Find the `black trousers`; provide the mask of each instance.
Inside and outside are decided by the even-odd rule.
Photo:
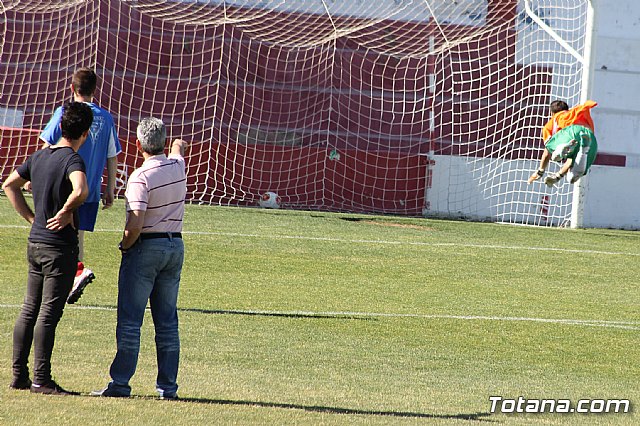
[[[34,348],[34,375],[33,382],[37,384],[47,384],[51,379],[51,358],[54,345],[56,328],[59,321],[62,316],[66,301],[72,287],[77,268],[78,254],[78,246],[60,247],[38,243],[28,242],[27,255],[29,268],[26,293],[22,308],[15,324],[13,336],[13,372],[14,378],[29,378],[28,359],[32,344]]]

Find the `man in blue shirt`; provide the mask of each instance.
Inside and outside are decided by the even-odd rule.
[[[74,73],[71,85],[74,101],[86,103],[91,108],[93,115],[93,121],[90,129],[89,136],[78,152],[85,164],[89,194],[84,204],[78,209],[79,219],[79,245],[78,268],[74,285],[67,302],[71,304],[76,302],[80,297],[84,289],[95,277],[92,270],[84,267],[83,261],[84,247],[84,231],[92,232],[94,228],[101,198],[104,205],[103,209],[111,207],[113,203],[117,168],[117,155],[122,151],[116,132],[114,121],[110,113],[93,102],[94,95],[97,83],[97,77],[94,71],[88,68],[81,68]],[[63,108],[59,107],[39,137],[48,145],[56,145],[61,137],[60,122]],[[106,192],[101,196],[101,180],[106,163],[108,180],[107,178]]]

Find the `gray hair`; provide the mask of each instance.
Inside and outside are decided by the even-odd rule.
[[[161,119],[149,117],[141,120],[137,127],[137,138],[140,142],[141,147],[144,152],[153,155],[157,155],[163,153],[165,147],[167,136],[166,128]]]

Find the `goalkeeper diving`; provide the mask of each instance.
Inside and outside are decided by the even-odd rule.
[[[564,101],[555,101],[550,104],[550,109],[552,117],[543,129],[543,139],[545,143],[545,148],[541,157],[539,169],[529,177],[528,183],[532,183],[543,176],[550,161],[560,162],[562,165],[560,170],[547,176],[543,181],[547,186],[552,187],[566,176],[571,183],[575,183],[588,172],[597,155],[597,142],[594,132],[594,125],[589,111],[598,104],[590,100],[582,104],[570,109]]]

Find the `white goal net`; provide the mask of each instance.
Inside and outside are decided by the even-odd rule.
[[[568,184],[550,189],[540,183],[526,184],[542,151],[541,129],[548,118],[548,102],[559,98],[573,105],[580,101],[587,0],[73,0],[0,0],[0,170],[3,178],[39,145],[37,137],[55,108],[70,98],[70,77],[74,70],[85,65],[96,69],[99,79],[96,102],[113,113],[123,147],[119,177],[120,188],[131,170],[142,162],[135,148],[135,128],[141,117],[156,116],[168,125],[170,137],[180,137],[192,142],[188,158],[189,201],[225,205],[256,205],[262,192],[277,192],[284,208],[479,218],[514,223],[562,226],[570,216],[572,187]]]

